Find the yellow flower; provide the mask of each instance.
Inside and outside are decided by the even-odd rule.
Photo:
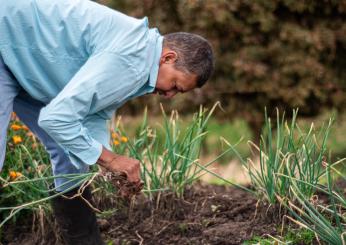
[[[123,136],[121,137],[121,141],[125,143],[128,142],[128,138]]]
[[[23,126],[21,126],[17,124],[13,124],[12,126],[11,124],[11,129],[15,131],[17,131],[23,128],[21,127]]]
[[[23,175],[19,172],[14,171],[10,171],[9,174],[9,175],[12,181],[13,180],[17,178],[22,176]]]
[[[14,144],[17,144],[22,142],[22,138],[20,136],[16,136],[16,135],[12,137]]]
[[[113,131],[111,135],[113,139],[114,139],[118,138],[118,134],[114,132]]]
[[[119,145],[121,143],[117,140],[114,140],[113,143],[115,145]]]

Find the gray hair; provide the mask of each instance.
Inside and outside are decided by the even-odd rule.
[[[204,38],[198,35],[190,33],[181,32],[177,32],[164,35],[163,46],[168,48],[174,51],[179,55],[175,63],[175,68],[181,71],[189,74],[193,74],[197,75],[197,86],[202,87],[210,77],[212,75],[214,68],[214,61],[212,48],[209,42]]]

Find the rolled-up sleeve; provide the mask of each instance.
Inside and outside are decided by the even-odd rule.
[[[104,124],[101,128],[105,127],[105,120],[92,116],[106,108],[114,107],[115,110],[125,99],[133,94],[141,87],[143,82],[138,79],[138,75],[136,70],[126,57],[113,53],[100,53],[89,58],[88,60],[58,95],[45,107],[41,110],[38,123],[65,151],[70,158],[71,162],[78,168],[83,163],[91,165],[96,163],[102,151],[102,144],[95,134],[90,133],[90,125]]]

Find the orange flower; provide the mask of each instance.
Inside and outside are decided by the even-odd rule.
[[[114,140],[113,143],[115,146],[119,145],[121,143],[117,140]]]
[[[113,139],[117,139],[118,138],[118,134],[114,132],[113,131],[111,135]]]
[[[124,143],[128,142],[128,138],[124,136],[121,137],[121,142],[125,142]]]
[[[11,124],[11,129],[15,131],[17,131],[23,128],[21,127],[23,126],[21,126],[17,124],[13,124],[12,126]]]
[[[22,138],[20,136],[16,136],[16,135],[12,137],[14,144],[18,144],[22,142]]]
[[[23,130],[28,131],[29,131],[29,128],[25,125],[23,125],[22,128]]]
[[[9,174],[9,175],[12,181],[13,180],[17,178],[22,176],[23,175],[19,172],[14,171],[10,171]]]
[[[16,177],[16,172],[15,171],[11,171],[10,170],[9,175],[11,179],[15,179]]]

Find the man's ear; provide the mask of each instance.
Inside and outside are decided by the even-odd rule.
[[[178,56],[176,52],[172,50],[168,49],[164,49],[161,56],[160,63],[160,64],[164,63],[166,64],[170,64],[175,63],[176,59],[177,61]]]

